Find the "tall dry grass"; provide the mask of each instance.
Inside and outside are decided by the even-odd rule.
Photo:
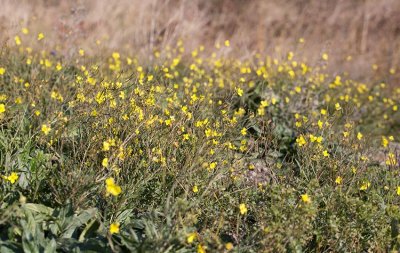
[[[298,51],[305,57],[316,62],[322,52],[328,52],[332,61],[330,68],[332,72],[340,72],[346,68],[355,78],[372,76],[371,64],[377,64],[379,68],[377,72],[378,76],[386,76],[389,69],[399,65],[400,55],[400,0],[334,0],[330,1],[308,0],[294,0],[290,1],[270,0],[266,1],[256,0],[145,0],[121,0],[117,1],[97,0],[66,0],[62,1],[50,0],[1,0],[0,16],[1,26],[1,39],[4,41],[12,37],[22,25],[30,27],[33,31],[41,31],[51,38],[49,45],[63,49],[64,54],[70,54],[80,47],[92,48],[96,40],[100,40],[105,49],[107,48],[146,53],[160,47],[173,43],[181,37],[190,49],[201,44],[211,48],[217,41],[231,40],[235,50],[228,52],[243,58],[256,52],[275,54],[283,54],[289,50],[297,50],[299,37],[307,41]],[[348,55],[352,55],[352,62],[344,60]]]

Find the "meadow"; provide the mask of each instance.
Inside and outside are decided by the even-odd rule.
[[[301,52],[283,51],[280,57],[257,54],[244,59],[226,54],[228,50],[238,50],[233,41],[222,40],[211,47],[200,46],[188,48],[182,40],[153,50],[146,58],[122,50],[102,51],[100,41],[72,51],[67,58],[58,51],[47,49],[48,34],[22,27],[0,51],[0,252],[310,252],[396,252],[400,246],[399,226],[400,216],[399,140],[400,120],[400,87],[380,79],[362,82],[350,78],[348,73],[332,73],[327,71],[331,55],[323,51],[317,55],[318,60],[309,63],[298,56]],[[299,39],[298,44],[306,48],[307,40]]]

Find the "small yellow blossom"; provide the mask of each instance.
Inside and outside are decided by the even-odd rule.
[[[362,183],[360,187],[360,190],[364,191],[367,190],[370,186],[370,182],[366,181],[362,182]]]
[[[115,184],[114,179],[112,178],[107,178],[106,181],[106,189],[107,193],[112,195],[114,196],[118,196],[122,191],[121,187]]]
[[[17,181],[19,177],[17,173],[16,172],[12,172],[7,178],[6,176],[6,180],[7,180],[12,184],[13,184]]]
[[[318,120],[318,124],[317,122],[319,129],[321,129],[323,128],[323,122],[320,120]]]
[[[385,160],[386,165],[396,166],[395,165],[397,164],[397,160],[395,154],[391,152],[388,155],[386,162]]]
[[[233,245],[231,242],[229,242],[225,244],[225,249],[229,251],[230,250],[232,250],[234,246]]]
[[[51,130],[51,129],[48,125],[44,124],[43,124],[41,128],[41,131],[46,135],[48,135]]]
[[[388,146],[389,142],[389,140],[384,136],[382,136],[382,142],[381,142],[383,147],[387,148],[386,147]]]
[[[211,164],[210,162],[209,168],[211,169],[215,169],[217,165],[217,163],[216,162],[212,162]]]
[[[15,36],[14,38],[16,45],[21,45],[21,40],[19,36]]]
[[[197,253],[206,253],[205,247],[200,244],[199,244],[197,248]]]
[[[338,111],[342,109],[341,105],[338,103],[335,104],[335,109]]]
[[[339,185],[341,184],[343,179],[341,179],[343,178],[339,176],[335,179],[335,183]]]
[[[39,41],[43,39],[44,39],[44,34],[43,33],[39,33],[37,37],[38,42]]]
[[[245,204],[243,203],[239,205],[240,213],[243,215],[247,214],[248,210]]]
[[[364,137],[363,136],[362,133],[358,132],[357,135],[357,139],[360,140]]]
[[[5,71],[5,68],[1,67],[0,68],[0,75],[4,75]]]
[[[118,223],[112,223],[110,226],[109,230],[111,234],[119,233],[120,228],[120,224]]]
[[[301,198],[304,203],[310,203],[311,201],[311,199],[308,194],[303,194],[302,193]]]
[[[0,114],[5,112],[6,111],[5,106],[3,103],[0,103]]]
[[[197,236],[197,233],[193,232],[194,233],[189,233],[187,237],[187,243],[191,244],[192,243],[196,240]]]
[[[306,145],[307,143],[303,135],[300,135],[296,140],[296,142],[300,147]]]
[[[400,186],[398,186],[397,189],[396,193],[398,193],[396,194],[400,196]]]
[[[16,105],[17,104],[21,104],[22,102],[22,98],[21,97],[17,97],[15,100]]]
[[[236,91],[239,97],[242,97],[244,92],[243,89],[239,88],[238,87]]]
[[[110,143],[108,141],[104,141],[103,144],[103,151],[109,151],[110,149]]]
[[[244,137],[247,133],[247,129],[246,128],[242,128],[241,133]]]
[[[104,158],[102,161],[102,166],[104,167],[108,167],[108,158]]]
[[[196,186],[195,184],[192,189],[193,192],[196,193],[199,191],[198,188],[197,184]]]

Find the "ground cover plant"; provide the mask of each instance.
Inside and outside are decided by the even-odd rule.
[[[14,37],[13,45],[4,45],[0,53],[0,176],[0,252],[293,252],[382,252],[398,250],[400,209],[399,146],[400,115],[399,108],[400,89],[381,80],[367,84],[349,79],[346,74],[328,75],[324,70],[329,62],[328,54],[321,52],[319,62],[305,63],[291,51],[279,58],[260,55],[244,60],[227,57],[223,51],[232,44],[225,40],[210,50],[200,47],[189,51],[182,41],[154,51],[147,62],[121,51],[88,55],[82,48],[68,58],[45,48],[46,35],[25,29]]]

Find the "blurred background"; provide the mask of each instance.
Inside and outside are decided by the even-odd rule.
[[[261,53],[284,56],[287,52],[292,51],[301,59],[305,58],[310,62],[317,62],[323,52],[329,53],[329,70],[334,73],[340,73],[345,70],[354,78],[369,79],[373,76],[377,78],[389,78],[392,82],[398,80],[400,55],[400,0],[331,0],[327,1],[315,0],[177,0],[33,0],[0,0],[0,36],[2,43],[12,43],[15,35],[24,27],[28,27],[31,33],[44,32],[48,47],[58,48],[66,55],[72,54],[79,48],[83,48],[90,53],[90,48],[96,49],[100,44],[103,50],[116,50],[145,55],[155,50],[176,43],[177,39],[182,39],[189,50],[201,45],[212,48],[219,42],[230,40],[231,44],[230,51],[226,53],[242,59]]]

